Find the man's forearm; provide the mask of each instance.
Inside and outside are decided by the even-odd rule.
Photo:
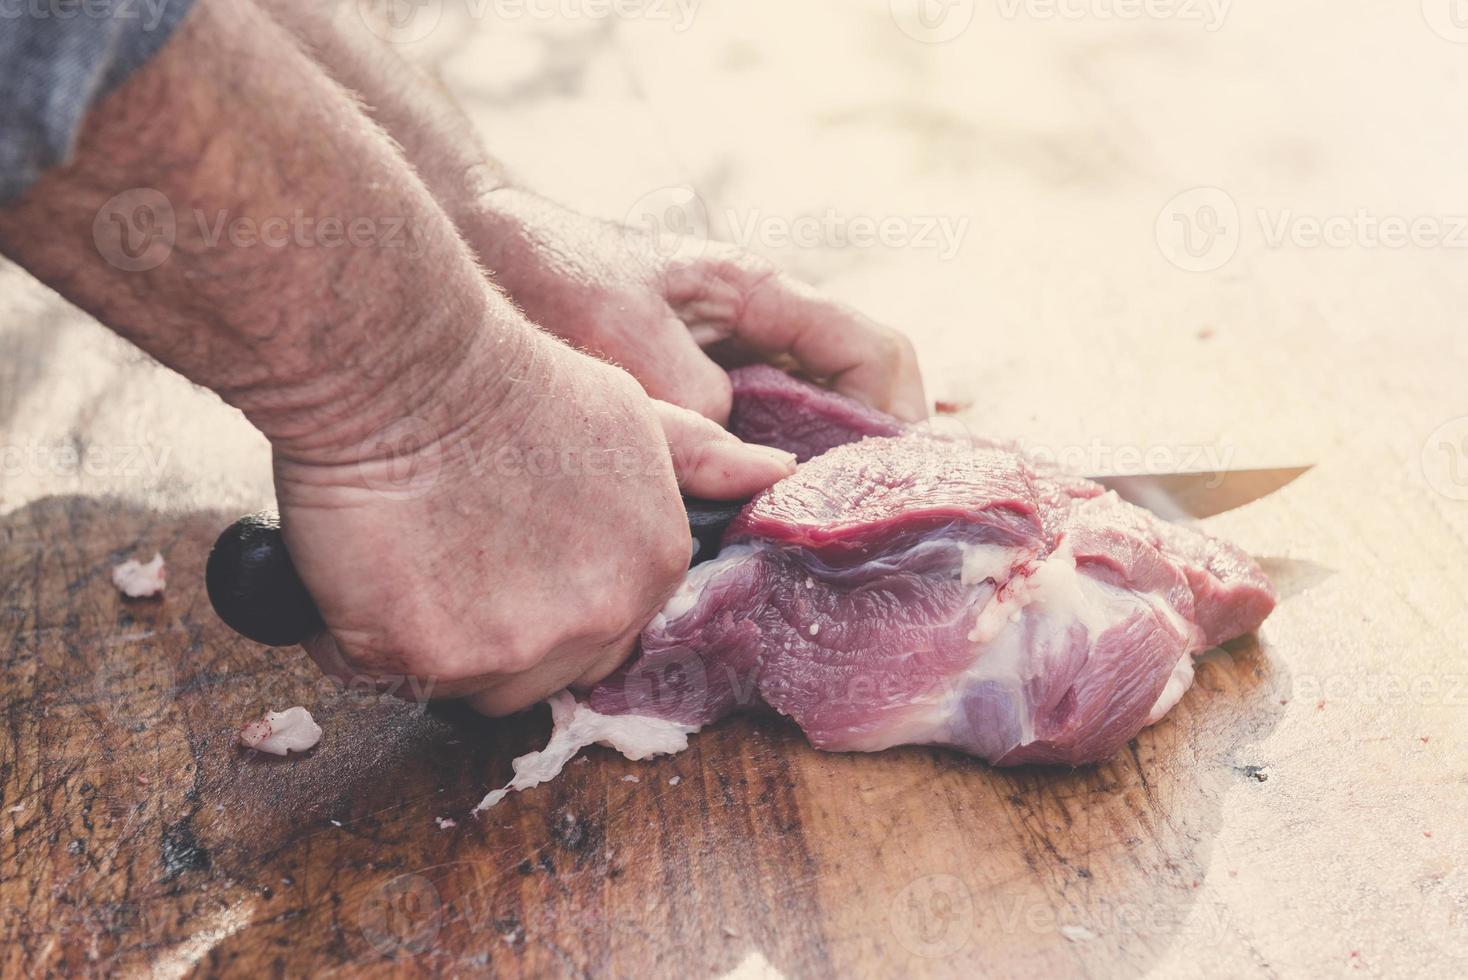
[[[49,172],[17,201],[0,211],[0,249],[77,304],[169,365],[242,409],[285,452],[332,454],[386,421],[417,411],[431,416],[433,399],[475,344],[494,345],[494,357],[473,359],[511,369],[528,351],[535,333],[486,283],[445,215],[394,146],[284,32],[250,5],[228,0],[202,0],[179,32],[150,64],[88,114],[72,163]],[[380,394],[393,390],[390,409]]]
[[[467,117],[431,77],[401,56],[367,27],[363,17],[371,15],[353,0],[302,3],[297,0],[255,0],[277,23],[294,34],[330,75],[361,98],[366,112],[402,146],[407,156],[442,207],[456,221],[477,208],[486,195],[509,182],[503,167],[485,151]]]

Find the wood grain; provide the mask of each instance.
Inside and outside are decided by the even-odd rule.
[[[467,811],[549,727],[541,714],[500,722],[329,687],[300,656],[243,642],[214,620],[200,587],[203,555],[223,523],[271,500],[267,449],[234,412],[138,357],[11,269],[0,276],[0,970],[6,975],[352,975],[943,977],[1461,976],[1468,967],[1468,667],[1465,663],[1468,518],[1467,280],[1452,249],[1271,245],[1261,229],[1284,213],[1450,215],[1462,211],[1460,142],[1461,52],[1426,27],[1415,4],[1344,16],[1323,1],[1233,11],[1217,33],[1183,24],[981,19],[951,45],[917,47],[894,31],[886,4],[805,5],[711,2],[686,34],[649,22],[557,29],[530,20],[475,32],[453,19],[419,46],[499,149],[550,193],[614,218],[666,184],[692,182],[721,234],[757,215],[944,216],[971,220],[960,252],[751,244],[914,335],[935,395],[972,404],[963,419],[978,431],[1114,458],[1121,449],[1220,454],[1228,465],[1319,464],[1284,492],[1208,523],[1261,557],[1286,598],[1259,637],[1210,654],[1179,709],[1105,765],[1078,771],[993,769],[947,752],[911,748],[872,756],[819,754],[779,720],[736,718],[697,736],[686,754],[636,765],[596,749],[559,779],[474,818]],[[1166,201],[1198,185],[1225,190],[1245,223],[1237,254],[1207,273],[1169,265],[1154,237]],[[322,745],[302,759],[250,758],[233,746],[234,727],[268,707],[307,704],[326,730]],[[165,599],[125,603],[107,581],[113,562],[161,549],[170,561]]]

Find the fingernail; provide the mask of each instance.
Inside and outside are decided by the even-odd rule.
[[[685,465],[684,489],[692,495],[718,499],[737,499],[749,497],[792,475],[797,469],[794,455],[781,450],[741,442],[732,436],[701,448],[700,457],[694,465]]]
[[[727,440],[721,440],[713,449],[732,465],[738,467],[755,467],[769,483],[795,473],[797,460],[793,454],[779,449],[740,441],[731,437]]]
[[[753,456],[756,456],[763,460],[778,464],[788,474],[795,472],[797,465],[796,456],[792,453],[772,447],[748,443],[742,443],[743,448]]]

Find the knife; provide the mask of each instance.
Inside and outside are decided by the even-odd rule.
[[[208,557],[205,573],[207,595],[220,619],[243,636],[269,646],[292,646],[324,628],[321,616],[295,568],[284,541],[277,513],[261,512],[241,517],[220,534]],[[718,553],[723,534],[748,501],[707,501],[685,497],[683,501],[693,542],[690,566],[709,560]]]
[[[1089,479],[1115,492],[1124,500],[1148,510],[1165,520],[1173,521],[1203,519],[1237,508],[1266,496],[1287,485],[1311,469],[1311,465],[1288,467],[1220,470],[1151,474],[1096,476]]]
[[[247,638],[273,647],[298,644],[324,628],[321,616],[297,572],[282,537],[278,515],[269,512],[242,516],[218,537],[206,564],[206,587],[211,603],[223,622]],[[1124,499],[1169,520],[1200,519],[1245,505],[1284,487],[1309,470],[1310,465],[1278,468],[1196,471],[1184,473],[1117,475],[1092,478]],[[717,502],[683,498],[693,541],[692,566],[716,556],[724,533],[747,501]]]

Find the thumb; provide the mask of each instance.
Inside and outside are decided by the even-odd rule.
[[[795,455],[785,451],[743,442],[710,420],[694,412],[663,401],[653,400],[668,444],[677,481],[684,494],[711,499],[739,499],[751,496],[796,471]]]
[[[649,395],[691,410],[721,426],[727,424],[731,410],[732,388],[728,374],[700,348],[682,322],[671,317],[651,333],[658,346],[647,358],[638,359],[631,350],[622,354],[623,366],[642,382]],[[629,363],[636,359],[643,363]]]

